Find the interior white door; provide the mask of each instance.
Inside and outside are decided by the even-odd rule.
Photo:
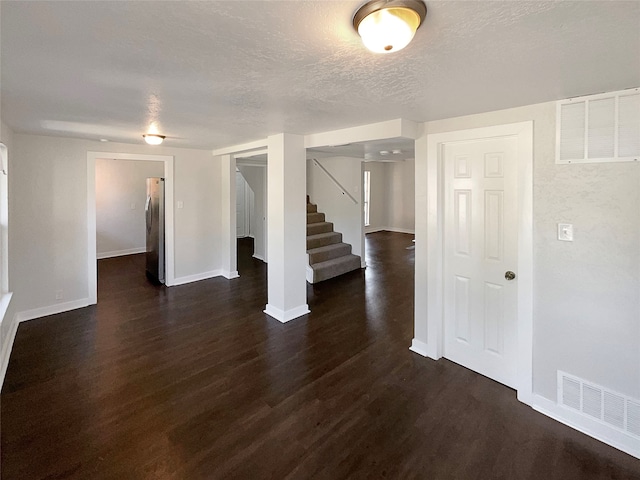
[[[451,360],[508,386],[516,388],[517,358],[517,278],[509,279],[511,271],[517,275],[517,238],[518,226],[517,193],[517,137],[499,137],[444,144],[444,151],[444,293],[444,355]]]
[[[244,178],[240,172],[236,172],[236,221],[237,237],[244,237],[247,235],[246,230],[246,196],[245,192],[246,182]]]

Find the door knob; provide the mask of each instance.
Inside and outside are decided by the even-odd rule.
[[[516,274],[515,273],[511,271],[507,271],[506,273],[505,271],[505,279],[509,281],[510,281],[516,278]]]

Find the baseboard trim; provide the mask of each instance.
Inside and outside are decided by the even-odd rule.
[[[224,275],[221,269],[212,271],[206,272],[175,278],[170,286],[177,286],[208,279],[219,276]]]
[[[232,279],[239,278],[239,275],[237,270],[235,271],[227,271],[223,270],[221,275],[228,279]]]
[[[606,444],[624,452],[636,458],[640,459],[640,439],[610,427],[605,424],[589,418],[581,414],[556,403],[538,394],[533,394],[531,406],[534,410]]]
[[[97,259],[103,259],[116,257],[130,255],[135,254],[146,253],[146,247],[140,247],[138,248],[134,248],[122,250],[105,252],[99,253],[97,255]]]
[[[421,341],[414,338],[410,347],[409,348],[411,351],[425,357],[430,358],[427,352],[428,352],[428,345],[425,343]]]
[[[310,266],[307,261],[305,276],[306,274],[306,281],[311,284],[313,284],[313,270],[311,266]]]
[[[57,304],[25,311],[18,312],[16,315],[18,323],[65,312],[85,307],[91,304],[88,298],[81,299]]]
[[[308,306],[308,304],[304,304],[289,310],[285,311],[271,305],[267,304],[265,307],[264,313],[274,318],[282,323],[285,323],[294,319],[310,313]]]
[[[0,358],[0,391],[3,385],[10,358],[11,353],[17,332],[18,324],[17,313],[9,321],[11,322],[8,328],[7,336],[4,341],[1,347]]]
[[[266,263],[266,262],[262,256],[255,254],[253,254],[252,257],[257,259],[265,263]]]
[[[389,227],[385,228],[386,231],[398,233],[410,234],[415,235],[415,230],[413,229],[406,229],[400,228]]]
[[[415,235],[415,230],[411,229],[406,229],[391,227],[379,227],[381,228],[365,229],[365,234],[374,233],[385,231],[391,232],[398,233],[410,234]]]

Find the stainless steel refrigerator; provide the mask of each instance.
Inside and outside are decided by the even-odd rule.
[[[157,283],[164,284],[165,280],[165,253],[164,230],[164,178],[155,177],[146,179],[147,191],[147,197],[145,206],[146,226],[146,274],[153,282]]]

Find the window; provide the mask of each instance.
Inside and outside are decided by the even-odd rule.
[[[9,290],[8,271],[8,235],[9,231],[8,218],[8,150],[4,143],[0,143],[0,322],[4,319],[11,297]],[[0,384],[2,381],[2,377],[0,373]]]
[[[369,227],[370,221],[370,171],[364,171],[363,191],[364,195],[364,200],[363,204],[364,208],[364,225]]]

